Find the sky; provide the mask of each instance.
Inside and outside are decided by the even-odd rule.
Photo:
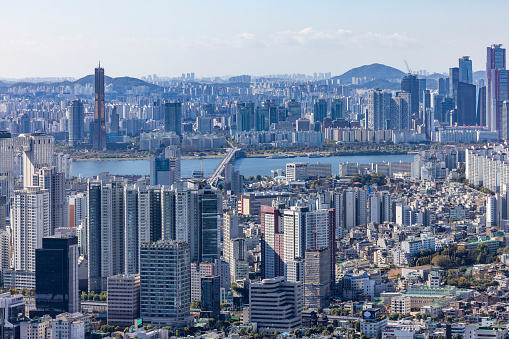
[[[234,0],[189,0],[175,1],[169,0],[123,1],[109,0],[95,1],[26,0],[22,1],[5,1],[2,5],[2,19],[0,23],[0,78],[49,77],[81,77],[92,74],[100,59],[106,75],[114,77],[124,76],[141,77],[150,74],[172,77],[193,71],[196,77],[250,74],[255,76],[268,74],[330,72],[334,75],[339,75],[354,67],[374,63],[381,63],[406,71],[405,59],[413,71],[446,72],[449,67],[457,67],[459,57],[467,55],[472,58],[474,71],[485,69],[486,47],[494,43],[509,44],[509,21],[500,15],[508,13],[509,1],[437,0],[420,1],[380,0]]]

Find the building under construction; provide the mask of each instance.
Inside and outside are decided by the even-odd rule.
[[[323,249],[311,250],[306,251],[305,256],[305,262],[304,297],[304,305],[310,307],[328,307],[331,293],[331,277],[330,270],[331,262],[330,248],[321,248]]]

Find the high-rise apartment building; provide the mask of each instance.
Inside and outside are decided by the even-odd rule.
[[[69,147],[75,147],[84,141],[84,106],[81,100],[77,99],[72,101],[68,108],[69,124]]]
[[[344,118],[345,116],[345,103],[340,99],[333,99],[331,103],[331,118],[333,121],[340,118]]]
[[[14,147],[22,151],[23,171],[23,187],[37,186],[38,184],[37,172],[44,167],[52,167],[54,163],[54,140],[53,136],[49,136],[42,134],[36,133],[29,135],[21,135],[14,140]]]
[[[65,226],[64,214],[65,202],[65,182],[64,173],[57,172],[56,167],[44,167],[37,172],[34,176],[34,184],[42,189],[47,190],[49,194],[50,204],[50,213],[49,217],[50,227],[49,235],[53,235],[56,229]]]
[[[187,327],[192,324],[193,318],[190,314],[190,290],[191,286],[190,275],[190,247],[186,242],[160,241],[153,243],[145,243],[141,245],[140,278],[141,294],[140,301],[141,316],[146,323],[161,327],[168,326],[173,329]]]
[[[182,103],[178,102],[168,102],[164,104],[164,128],[165,132],[175,132],[175,134],[180,136],[182,133]]]
[[[112,180],[109,176],[99,177],[99,180],[89,182],[87,194],[88,200],[88,233],[89,237],[88,241],[89,277],[89,291],[104,291],[107,287],[107,277],[110,276],[124,273],[125,258],[124,257],[125,236],[124,223],[125,219],[124,210],[124,188],[122,183]]]
[[[387,116],[390,114],[391,100],[391,94],[378,89],[369,90],[368,97],[367,124],[367,129],[376,130],[381,130],[386,129],[386,121],[391,118]]]
[[[124,275],[122,274],[108,277],[107,281],[108,287],[107,286],[108,303],[107,320],[109,325],[118,326],[122,328],[129,327],[134,324],[134,321],[140,317],[140,277],[138,274]]]
[[[93,148],[97,150],[105,150],[107,147],[106,140],[105,99],[104,69],[100,67],[99,63],[99,67],[95,69],[95,109],[93,129]]]
[[[262,279],[267,279],[282,276],[284,276],[284,238],[281,211],[279,209],[268,206],[261,206],[261,257],[262,261],[261,266],[261,271]]]
[[[35,298],[37,311],[33,314],[40,315],[48,314],[53,317],[58,314],[66,312],[73,313],[80,311],[80,300],[78,282],[78,260],[79,254],[77,237],[55,236],[42,238],[42,248],[36,249],[35,255],[36,267],[36,275]]]
[[[14,191],[13,202],[11,208],[11,223],[13,242],[13,262],[15,271],[24,271],[35,272],[35,249],[42,247],[42,238],[45,236],[50,236],[50,204],[48,191],[37,187],[28,187],[23,190]]]

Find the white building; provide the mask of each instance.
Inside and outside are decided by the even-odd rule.
[[[401,242],[401,247],[404,252],[413,255],[419,252],[423,249],[424,250],[428,250],[435,251],[435,238],[429,236],[423,233],[420,238],[416,238],[412,236],[408,237],[405,241]]]
[[[287,180],[291,182],[298,181],[303,181],[307,180],[309,176],[308,171],[308,163],[287,163],[286,166],[286,174]]]
[[[291,331],[302,326],[302,297],[300,283],[292,282],[286,282],[283,276],[272,279],[265,279],[260,282],[252,283],[250,286],[249,302],[250,306],[250,312],[249,317],[251,322],[256,322],[259,330],[263,329],[268,332],[272,332],[278,330],[281,332]]]
[[[411,308],[411,298],[409,297],[401,296],[399,297],[395,297],[391,299],[391,313],[398,313],[403,314],[405,315],[410,314]]]

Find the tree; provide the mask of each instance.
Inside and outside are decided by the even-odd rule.
[[[392,320],[397,320],[399,316],[399,314],[397,313],[392,313],[389,315],[389,319]]]
[[[319,314],[323,314],[323,308],[322,307],[318,307],[317,312]]]
[[[239,335],[245,335],[246,333],[244,329],[242,327],[238,332]]]
[[[355,322],[354,327],[356,332],[360,332],[360,320],[359,320]]]
[[[117,333],[115,337],[117,339],[122,339],[123,337],[123,335],[119,333]]]
[[[111,333],[115,331],[115,327],[111,325],[105,324],[107,325],[102,325],[100,329],[101,332],[107,333]]]
[[[279,329],[278,331],[277,329],[274,333],[274,337],[275,335],[277,337],[280,333]]]

